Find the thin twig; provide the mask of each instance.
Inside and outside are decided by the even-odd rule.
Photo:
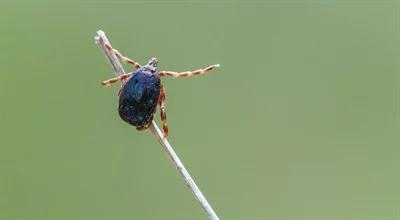
[[[163,135],[161,131],[158,127],[154,120],[153,120],[149,128],[170,158],[173,163],[183,179],[194,195],[196,199],[200,204],[206,213],[210,220],[216,220],[220,220],[202,193],[188,172],[170,144],[167,139],[163,137]],[[117,57],[106,48],[104,44],[106,42],[111,45],[103,31],[99,30],[95,38],[96,42],[101,48],[106,57],[114,70],[116,75],[126,74],[122,66]]]

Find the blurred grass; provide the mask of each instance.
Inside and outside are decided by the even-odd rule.
[[[167,94],[167,109],[171,134],[170,141],[222,219],[274,219],[278,220],[311,219],[331,220],[336,219],[367,220],[399,218],[399,128],[399,1],[330,0],[326,1],[164,1],[5,1],[0,2],[1,39],[0,44],[0,101],[0,219],[36,220],[51,219],[69,220],[134,219],[205,219],[203,213],[154,139],[148,132],[139,132],[121,121],[116,113],[117,87],[101,88],[98,82],[113,76],[112,71],[92,39],[99,28],[105,30],[114,47],[143,64],[152,56],[159,57],[161,70],[187,70],[221,62],[222,68],[206,76],[190,79],[163,79]],[[143,168],[144,160],[153,166]]]

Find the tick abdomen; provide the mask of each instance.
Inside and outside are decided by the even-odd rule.
[[[139,69],[128,79],[121,89],[119,96],[119,105],[118,109],[120,117],[126,122],[132,125],[137,127],[138,129],[146,127],[151,121],[157,105],[159,97],[160,91],[160,79],[157,73],[153,73],[142,69]]]

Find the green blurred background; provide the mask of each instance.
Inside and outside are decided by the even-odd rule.
[[[185,79],[162,79],[167,91],[167,107],[170,130],[170,141],[221,219],[246,220],[400,220],[400,160],[399,115],[400,1],[373,0],[301,0],[285,1],[237,0],[206,1],[196,0],[137,1],[121,0],[21,1],[1,0],[0,5],[0,101],[0,220],[51,220],[206,219],[205,215],[150,132],[140,132],[121,121],[116,111],[118,86],[103,89],[98,82],[113,76],[113,72],[94,40],[97,29],[105,30],[114,47],[143,64],[153,55],[160,59],[160,69],[183,71],[218,63],[223,67],[203,77]]]

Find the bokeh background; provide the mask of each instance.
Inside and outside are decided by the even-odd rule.
[[[0,5],[0,208],[0,220],[51,220],[206,219],[205,215],[150,132],[139,132],[120,120],[116,111],[118,86],[103,89],[98,82],[113,76],[113,72],[93,38],[98,29],[104,30],[115,48],[143,64],[153,55],[160,59],[160,69],[183,71],[218,63],[223,66],[216,71],[201,77],[186,79],[162,79],[167,91],[167,107],[170,130],[170,141],[222,220],[400,220],[400,160],[399,115],[400,2],[393,0],[295,0],[291,1],[263,0],[193,0],[139,1],[119,0],[23,1],[1,0]]]

